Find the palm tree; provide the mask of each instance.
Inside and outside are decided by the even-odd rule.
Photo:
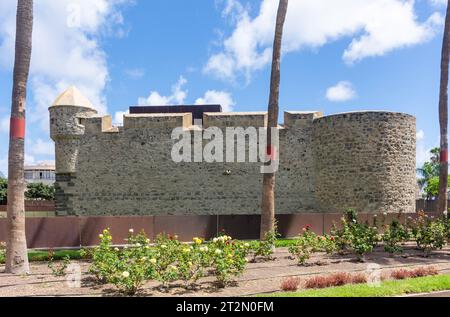
[[[288,0],[280,0],[277,14],[275,34],[273,49],[273,55],[271,76],[270,93],[268,111],[267,147],[267,151],[270,158],[268,165],[272,164],[273,155],[277,155],[273,148],[272,139],[272,128],[278,128],[279,104],[280,72],[281,56],[281,49],[283,30],[287,12],[288,4]],[[274,230],[275,220],[275,172],[271,173],[265,173],[263,177],[262,209],[261,222],[261,233],[260,231],[261,240],[264,240],[267,233]]]
[[[447,2],[447,9],[441,57],[441,73],[440,86],[439,109],[440,131],[440,145],[441,149],[440,160],[440,179],[439,183],[438,208],[438,212],[447,212],[448,196],[447,190],[448,186],[448,91],[449,69],[449,61],[450,19],[450,0]]]
[[[17,9],[16,26],[15,62],[14,66],[12,100],[10,128],[10,136],[8,170],[8,206],[7,210],[8,218],[8,232],[6,262],[6,272],[14,274],[29,273],[29,268],[25,230],[25,216],[24,195],[25,191],[24,170],[25,113],[26,97],[26,91],[31,58],[32,42],[33,16],[33,0],[18,0]]]

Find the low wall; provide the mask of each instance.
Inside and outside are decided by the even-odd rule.
[[[25,201],[25,210],[28,212],[54,212],[55,210],[55,202],[53,201]],[[1,204],[0,202],[0,212],[6,212],[7,210],[7,205],[5,204]]]
[[[160,233],[177,234],[182,241],[190,241],[194,236],[210,239],[223,232],[237,239],[251,240],[259,238],[260,222],[260,216],[252,215],[241,215],[237,216],[156,216],[134,217],[62,217],[40,218],[27,218],[26,223],[27,239],[29,248],[72,248],[98,245],[98,235],[106,228],[110,228],[114,239],[113,243],[119,245],[124,244],[124,240],[128,235],[128,230],[132,227],[136,233],[144,229],[149,238],[154,238]],[[329,233],[333,223],[339,223],[342,213],[328,214],[309,213],[300,215],[281,215],[277,216],[280,234],[285,238],[296,237],[306,225],[310,225],[315,232],[319,234]],[[0,219],[0,241],[6,241],[7,227],[6,219]],[[360,220],[373,222],[373,215],[366,214],[360,214]],[[388,222],[398,215],[387,215]],[[407,216],[401,215],[400,221],[405,222]]]
[[[433,213],[437,212],[437,200],[426,200],[422,199],[416,201],[416,211],[434,212]],[[448,206],[450,206],[450,199],[448,202]]]

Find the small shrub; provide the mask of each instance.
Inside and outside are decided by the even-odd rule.
[[[290,277],[285,279],[284,279],[281,284],[281,286],[280,286],[282,291],[297,291],[300,285],[300,278]]]
[[[306,226],[303,230],[302,234],[296,241],[295,245],[289,247],[289,251],[297,260],[299,265],[305,265],[310,258],[312,253],[318,250],[318,236],[312,231],[310,226]]]
[[[158,235],[155,241],[155,253],[153,263],[156,259],[155,268],[155,279],[162,283],[163,288],[167,288],[170,282],[176,281],[179,277],[179,267],[177,266],[179,257],[179,253],[181,244],[178,240],[178,237],[169,235],[161,234],[163,235]]]
[[[375,247],[382,237],[378,235],[378,230],[376,226],[371,226],[367,223],[363,224],[358,222],[356,210],[348,209],[344,214],[341,220],[342,229],[338,229],[333,225],[332,233],[336,240],[336,246],[340,252],[348,250],[356,254],[359,260],[363,262],[365,254],[372,252]]]
[[[338,247],[336,243],[336,239],[334,236],[326,235],[324,236],[319,236],[318,239],[318,249],[323,252],[327,253],[329,255],[336,253],[338,251]]]
[[[434,267],[420,267],[412,271],[411,277],[412,276],[414,278],[430,276],[434,276],[439,274],[439,271]]]
[[[113,275],[116,271],[116,264],[118,261],[118,249],[114,250],[112,247],[112,237],[109,231],[109,229],[105,229],[102,234],[99,235],[100,241],[100,245],[92,249],[92,263],[89,269],[89,273],[93,274],[97,278],[98,282],[103,284],[108,282],[108,278]]]
[[[445,246],[447,238],[446,225],[443,221],[434,219],[428,216],[423,212],[419,212],[417,219],[410,224],[412,232],[417,244],[418,248],[424,251],[425,256],[429,256],[432,251],[441,249]]]
[[[360,274],[356,274],[352,275],[351,280],[352,280],[352,284],[364,284],[368,282],[368,279],[366,275],[362,273],[358,273]]]
[[[265,261],[269,261],[274,259],[273,257],[274,249],[275,251],[275,246],[277,241],[280,236],[277,225],[275,222],[274,229],[266,233],[264,238],[262,241],[258,241],[255,246],[254,251],[254,259],[255,261],[257,257],[262,257]]]
[[[0,242],[0,263],[4,263],[6,259],[6,243],[4,242]]]
[[[311,278],[307,280],[305,284],[305,288],[310,289],[319,289],[324,288],[341,286],[349,284],[361,284],[367,282],[367,277],[363,274],[357,274],[353,275],[348,273],[340,272],[342,273],[337,273],[326,276],[316,276]]]
[[[408,270],[404,269],[400,269],[392,271],[390,276],[394,279],[399,280],[422,277],[438,275],[438,270],[434,267],[419,267],[419,268]]]
[[[210,256],[211,258],[211,265],[218,284],[221,287],[225,287],[231,280],[234,277],[240,276],[244,271],[248,261],[247,256],[250,250],[250,245],[247,243],[243,243],[238,241],[234,241],[230,236],[222,236],[217,238],[214,238],[209,247]]]
[[[52,272],[53,276],[57,277],[66,276],[66,270],[67,268],[70,264],[70,256],[68,255],[65,256],[62,261],[58,264],[55,263],[53,253],[51,250],[49,253],[48,266],[48,267]]]
[[[197,237],[193,239],[193,243],[194,242],[192,246],[187,245],[183,245],[179,253],[178,263],[179,269],[179,273],[180,279],[184,281],[186,288],[196,283],[198,279],[206,275],[206,271],[211,261],[209,252],[209,248],[203,244],[203,240]]]
[[[396,220],[394,220],[390,225],[386,225],[382,238],[384,245],[384,250],[389,253],[403,252],[403,247],[402,249],[401,244],[409,240],[409,234],[407,229]]]
[[[128,246],[122,249],[114,248],[113,251],[116,256],[116,262],[114,263],[113,272],[107,279],[108,282],[114,285],[122,292],[128,295],[135,295],[146,281],[153,278],[155,270],[154,260],[151,259],[154,258],[153,251],[149,248],[150,241],[143,231],[135,236],[134,232],[131,229],[127,241]]]

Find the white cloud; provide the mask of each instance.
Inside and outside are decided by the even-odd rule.
[[[41,139],[38,139],[34,142],[33,140],[28,146],[27,153],[38,156],[40,155],[47,156],[53,156],[55,152],[54,144],[53,141],[45,141]]]
[[[125,111],[119,111],[115,113],[114,118],[114,124],[117,124],[122,125],[124,120],[124,115],[129,114],[129,110]]]
[[[424,163],[430,160],[431,158],[431,154],[430,152],[432,148],[429,148],[425,146],[426,145],[421,142],[418,142],[417,144],[416,153],[417,163],[417,167],[422,167]]]
[[[416,134],[417,143],[416,148],[416,161],[417,167],[422,167],[424,163],[430,160],[431,159],[431,155],[430,151],[432,150],[432,147],[428,147],[425,140],[426,138],[425,134],[423,130],[418,130]]]
[[[149,96],[145,98],[139,98],[138,104],[142,106],[153,106],[164,105],[183,104],[188,92],[187,90],[183,90],[183,86],[187,85],[187,80],[182,76],[180,76],[178,82],[172,86],[171,95],[167,96],[162,96],[159,92],[155,91],[151,91]]]
[[[328,88],[326,93],[326,97],[329,101],[336,102],[342,102],[351,100],[356,98],[357,94],[353,87],[352,83],[347,81],[340,81],[340,82],[335,85],[335,86]]]
[[[33,155],[25,154],[25,165],[32,165],[36,164],[36,161],[34,156]]]
[[[101,113],[106,113],[106,103],[104,95],[104,90],[108,80],[108,71],[105,53],[99,46],[99,39],[104,35],[110,35],[121,36],[124,32],[122,27],[123,19],[119,11],[120,5],[131,2],[131,0],[41,0],[35,5],[34,20],[33,49],[31,68],[30,86],[33,93],[34,103],[30,103],[29,112],[29,122],[39,124],[46,132],[48,128],[48,108],[56,97],[60,93],[72,84],[79,88]],[[0,65],[8,69],[12,69],[14,53],[16,1],[0,1]]]
[[[432,38],[443,21],[442,14],[435,12],[424,21],[419,21],[415,13],[413,0],[373,0],[369,1],[353,0],[341,0],[337,1],[321,0],[298,0],[290,2],[286,21],[283,48],[283,53],[295,52],[305,48],[320,48],[328,43],[341,39],[351,39],[350,43],[343,54],[344,62],[353,63],[368,57],[385,55],[393,50],[422,43]],[[222,79],[233,80],[239,75],[244,75],[248,80],[252,72],[263,68],[270,62],[274,30],[278,1],[268,0],[263,0],[258,13],[256,17],[251,17],[249,8],[233,10],[237,16],[234,30],[231,35],[222,42],[221,50],[211,56],[204,68],[204,72]],[[231,10],[228,4],[225,8],[224,15],[228,15]],[[236,4],[232,4],[231,8],[236,8]]]
[[[10,123],[10,119],[9,117],[5,115],[4,117],[2,114],[2,118],[0,120],[0,133],[5,133],[5,134],[9,133]]]
[[[125,69],[125,74],[132,79],[141,79],[145,74],[145,70],[140,68],[131,68],[129,69]]]
[[[151,106],[184,104],[188,96],[188,90],[183,88],[189,82],[182,76],[180,76],[178,82],[172,86],[171,95],[167,96],[162,95],[157,91],[152,91],[148,97],[138,99],[138,104],[141,106]],[[235,104],[231,94],[225,91],[211,90],[207,90],[202,97],[195,99],[195,105],[206,104],[220,104],[225,112],[232,111],[232,108]],[[115,113],[115,123],[123,123],[123,114],[128,113],[124,111],[120,111]]]
[[[423,130],[419,130],[416,134],[416,137],[417,141],[421,141],[424,140],[425,136],[425,134]]]
[[[232,97],[228,92],[212,90],[208,90],[202,98],[198,98],[195,103],[196,105],[215,104],[219,104],[221,105],[224,112],[231,112],[235,103],[232,98]]]
[[[8,165],[8,159],[5,155],[5,157],[1,157],[0,160],[0,172],[6,177],[7,177]]]

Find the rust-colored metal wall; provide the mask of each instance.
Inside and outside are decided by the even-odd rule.
[[[260,216],[248,216],[155,216],[133,217],[67,217],[27,218],[26,224],[28,248],[73,248],[85,246],[93,246],[98,244],[98,236],[105,228],[109,228],[114,238],[113,244],[124,245],[130,228],[134,229],[135,234],[143,229],[152,240],[159,234],[165,233],[178,236],[181,241],[190,241],[193,237],[212,238],[223,232],[237,239],[258,239],[260,226]],[[277,215],[279,229],[282,237],[291,238],[297,236],[305,226],[310,225],[313,230],[319,234],[329,233],[334,223],[338,224],[342,214],[315,214]],[[5,241],[7,233],[6,228],[6,219],[0,219],[0,241]],[[359,216],[361,221],[373,222],[374,216],[370,214],[362,214]],[[388,215],[385,220],[389,222],[398,215]],[[406,222],[406,215],[400,215],[400,222]]]

